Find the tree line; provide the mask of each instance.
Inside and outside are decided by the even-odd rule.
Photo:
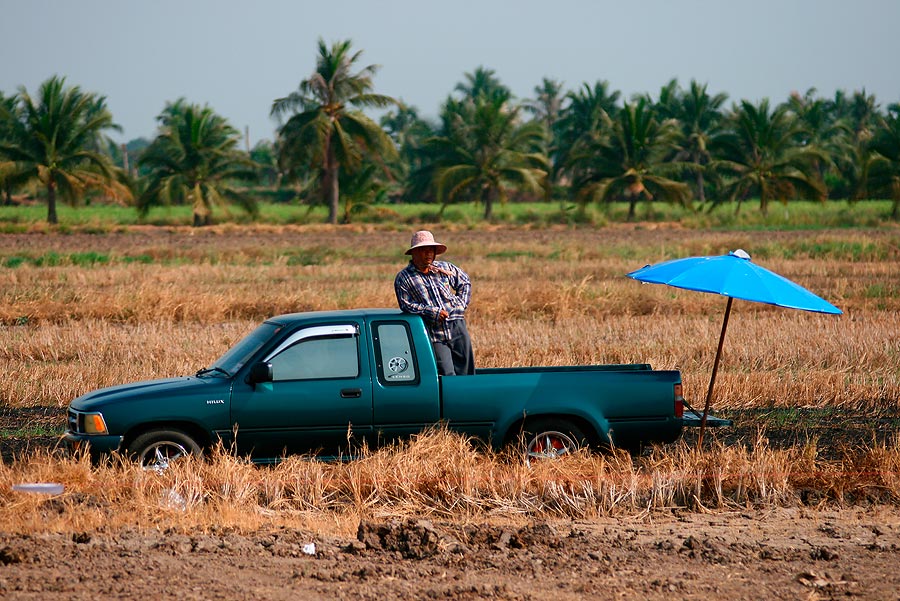
[[[0,92],[0,193],[9,205],[16,190],[38,184],[46,197],[48,223],[57,223],[56,199],[76,204],[90,194],[135,206],[144,216],[155,205],[190,204],[195,227],[208,224],[215,208],[232,203],[255,215],[258,211],[257,186],[287,190],[290,200],[327,206],[329,223],[352,221],[355,212],[374,202],[434,202],[442,207],[465,201],[482,205],[485,219],[491,219],[495,207],[510,200],[560,200],[583,208],[592,203],[626,202],[632,220],[639,202],[670,202],[709,211],[728,203],[738,212],[746,200],[755,199],[765,214],[771,201],[882,198],[892,199],[891,219],[900,211],[900,102],[883,108],[865,90],[822,98],[813,88],[777,104],[744,100],[727,105],[727,94],[711,94],[705,85],[692,80],[685,89],[674,78],[654,94],[638,94],[627,100],[604,80],[567,91],[561,82],[546,77],[534,90],[534,97],[518,101],[492,70],[480,67],[465,75],[442,104],[437,120],[421,118],[416,108],[373,90],[378,65],[360,66],[361,55],[348,40],[327,45],[319,39],[316,69],[293,92],[274,100],[269,112],[279,123],[274,141],[263,140],[252,149],[241,149],[241,134],[208,106],[178,100],[168,103],[158,116],[156,138],[125,153],[107,135],[118,130],[102,96],[86,92],[55,75],[43,83],[33,97],[24,87],[9,96]],[[384,111],[377,121],[368,112]]]

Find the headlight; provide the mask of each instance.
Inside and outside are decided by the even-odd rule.
[[[85,413],[83,417],[84,432],[87,434],[107,434],[108,432],[106,424],[102,414],[98,413]]]

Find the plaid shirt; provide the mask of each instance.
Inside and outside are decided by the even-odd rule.
[[[468,275],[462,270],[451,263],[443,261],[434,261],[427,274],[423,273],[410,261],[407,267],[400,271],[395,278],[394,287],[399,306],[404,312],[421,315],[424,320],[432,341],[437,342],[445,342],[451,339],[448,321],[464,319],[464,313],[470,301],[471,293],[471,285]],[[439,314],[442,309],[447,311],[449,317],[443,321],[439,320]]]

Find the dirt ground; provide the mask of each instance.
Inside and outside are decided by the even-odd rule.
[[[192,535],[167,532],[46,535],[30,537],[0,535],[0,597],[12,599],[137,599],[160,598],[197,599],[628,599],[824,599],[828,598],[897,599],[900,588],[900,512],[897,507],[877,506],[832,510],[793,508],[733,513],[655,513],[641,518],[542,523],[515,528],[487,524],[465,525],[413,521],[360,524],[356,539],[322,539],[300,531],[285,530],[244,536],[226,531]]]
[[[460,524],[417,520],[360,524],[356,538],[324,538],[309,532],[286,530],[241,534],[227,529],[191,535],[172,531],[140,532],[135,530],[26,536],[0,533],[0,599],[135,599],[158,598],[201,599],[635,599],[828,599],[833,598],[900,599],[900,506],[863,504],[844,507],[796,507],[705,513],[676,510],[628,518],[544,522],[518,526],[489,523]],[[768,430],[772,447],[802,444],[802,437],[817,436],[822,454],[837,454],[838,446],[871,441],[873,431],[888,432],[881,420],[897,421],[895,415],[826,420],[813,432],[795,427]],[[3,410],[0,425],[30,423],[48,429],[60,428],[61,411],[49,408]],[[35,449],[52,447],[54,437],[7,437],[0,446],[4,462]],[[735,413],[736,426],[720,434],[730,445],[749,440],[762,415],[757,412],[750,421]]]

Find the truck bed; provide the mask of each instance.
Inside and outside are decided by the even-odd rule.
[[[568,416],[590,431],[598,443],[609,443],[620,446],[632,446],[638,440],[672,441],[679,435],[682,426],[680,418],[675,418],[674,401],[674,386],[681,381],[679,371],[655,371],[647,364],[565,366],[479,369],[474,376],[441,377],[441,416],[453,428],[478,432],[500,446],[529,416],[552,415]]]

